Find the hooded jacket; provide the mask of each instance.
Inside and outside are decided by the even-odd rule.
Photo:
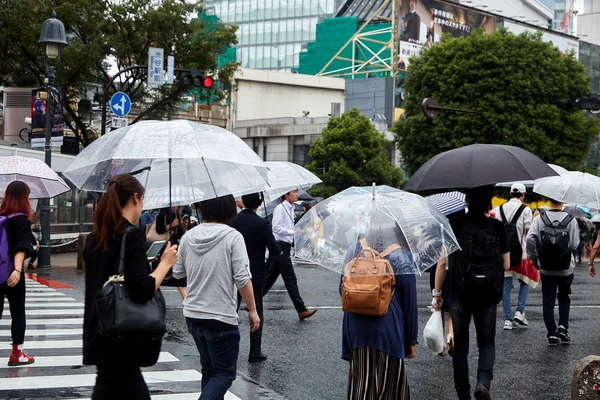
[[[242,235],[234,229],[224,224],[212,223],[204,223],[192,229],[185,234],[180,242],[178,263],[173,267],[173,276],[177,279],[187,277],[187,296],[183,302],[183,315],[188,318],[217,320],[230,325],[238,325],[237,304],[237,292],[248,284],[251,278],[246,247]]]

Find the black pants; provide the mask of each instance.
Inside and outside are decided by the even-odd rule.
[[[11,317],[12,318],[11,327],[12,344],[23,344],[26,327],[25,304],[25,278],[22,272],[21,278],[15,287],[9,287],[6,281],[0,285],[0,320],[4,310],[4,297],[8,299]]]
[[[263,290],[263,296],[267,294],[280,275],[284,281],[285,286],[289,296],[292,301],[297,312],[300,313],[306,311],[306,307],[299,293],[296,277],[290,255],[291,246],[289,243],[278,241],[278,243],[283,253],[279,256],[270,255],[267,264],[267,274]]]
[[[571,285],[573,281],[574,275],[564,276],[552,276],[541,274],[542,291],[543,299],[543,314],[548,336],[556,335],[557,331],[557,327],[554,314],[554,307],[558,296],[559,314],[559,325],[564,326],[567,330],[569,327],[570,300],[571,289]]]
[[[30,252],[31,256],[30,259],[28,263],[29,265],[33,265],[37,259],[39,254],[39,251],[35,249],[34,249]]]
[[[263,292],[263,286],[253,284],[254,297],[257,313],[260,319],[260,325],[258,329],[254,332],[250,332],[250,354],[259,354],[263,351],[261,350],[262,336],[262,332],[264,323]],[[238,310],[242,298],[238,291]]]
[[[129,365],[98,365],[96,382],[92,396],[92,400],[151,400],[148,388],[141,373],[140,367]]]
[[[495,360],[495,343],[496,323],[497,305],[483,307],[477,307],[463,306],[460,310],[452,309],[451,313],[453,325],[454,339],[454,345],[453,364],[455,387],[459,400],[471,399],[471,390],[469,380],[468,363],[469,341],[469,327],[472,316],[474,318],[479,354],[477,376],[477,383],[484,383],[489,389],[493,378],[493,368]]]

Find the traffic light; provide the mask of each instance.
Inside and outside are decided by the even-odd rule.
[[[211,89],[214,84],[214,80],[211,76],[207,75],[202,71],[195,69],[190,69],[189,71],[182,74],[180,81],[183,86],[190,89],[195,87],[200,88]]]

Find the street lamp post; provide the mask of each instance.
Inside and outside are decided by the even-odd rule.
[[[38,44],[45,45],[44,62],[47,72],[47,82],[46,87],[47,91],[45,129],[45,162],[50,168],[51,166],[52,111],[53,105],[52,90],[54,86],[56,69],[60,61],[61,48],[67,45],[65,30],[63,23],[56,18],[56,14],[53,10],[51,17],[43,23]],[[51,269],[50,256],[50,198],[42,200],[41,214],[42,236],[38,266],[39,269]]]

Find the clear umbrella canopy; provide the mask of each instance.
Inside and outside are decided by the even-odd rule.
[[[348,254],[354,254],[359,240],[365,238],[369,246],[380,252],[392,244],[399,244],[410,252],[411,257],[405,257],[403,262],[395,263],[395,274],[411,274],[420,273],[438,262],[440,258],[459,249],[456,239],[448,221],[433,205],[421,196],[386,186],[375,187],[351,187],[323,201],[310,210],[298,223],[295,228],[296,257],[306,262],[314,263],[342,274]]]
[[[162,200],[177,197],[178,201],[189,203],[228,194],[238,195],[268,189],[267,168],[257,154],[236,135],[222,128],[181,120],[171,121],[143,121],[110,133],[98,139],[79,154],[63,175],[70,180],[81,190],[104,191],[112,176],[122,173],[134,173],[145,187],[147,192],[157,199],[152,206],[169,205],[160,203],[160,192],[163,191]]]
[[[296,189],[308,189],[314,185],[322,182],[322,180],[302,166],[289,162],[265,162],[269,169],[268,178],[270,188],[265,191],[265,199],[267,203],[278,198],[282,195]]]
[[[7,186],[14,181],[22,181],[28,185],[30,189],[30,199],[51,198],[71,190],[61,177],[42,161],[37,159],[18,156],[8,156],[4,157],[0,157],[0,197],[3,197]]]
[[[537,179],[533,189],[534,192],[560,202],[589,207],[593,209],[600,209],[600,177],[586,173],[572,171],[560,176]]]
[[[529,187],[533,187],[535,183],[535,180],[523,180],[525,181],[520,181],[504,182],[496,184],[496,186],[501,187],[510,187],[515,183],[522,183],[524,186]],[[552,168],[554,171],[560,175],[562,175],[569,172],[568,170],[560,166],[553,164],[548,163],[550,164],[547,165]]]

